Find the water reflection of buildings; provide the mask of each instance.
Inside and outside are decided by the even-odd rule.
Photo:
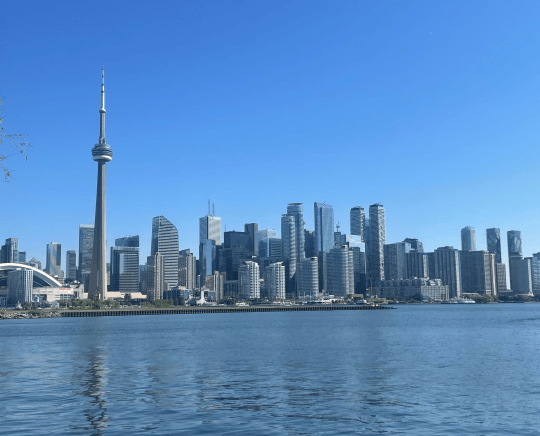
[[[104,362],[105,358],[103,349],[95,347],[91,347],[88,354],[85,356],[89,366],[81,372],[81,386],[83,389],[82,394],[92,400],[90,401],[91,407],[83,409],[86,420],[90,423],[91,427],[97,435],[102,435],[107,425],[108,420],[107,411],[107,403],[104,398],[103,388],[105,384],[105,377]]]

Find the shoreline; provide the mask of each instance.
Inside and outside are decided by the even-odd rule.
[[[188,307],[166,308],[132,308],[110,309],[66,310],[51,309],[31,310],[26,311],[20,310],[10,310],[0,311],[0,320],[13,319],[27,319],[89,317],[114,316],[166,315],[179,314],[177,315],[198,314],[231,313],[296,312],[316,311],[357,310],[388,310],[396,308],[389,306],[349,305],[298,306],[258,306],[224,306]]]

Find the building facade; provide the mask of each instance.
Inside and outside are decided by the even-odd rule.
[[[66,278],[70,280],[76,280],[77,278],[76,250],[68,250],[66,253]]]
[[[311,299],[317,296],[319,289],[319,276],[318,257],[312,257],[310,258],[306,258],[299,262],[298,262],[296,275],[297,279],[297,299]]]
[[[264,275],[264,280],[266,292],[267,297],[271,300],[284,300],[286,297],[286,284],[285,267],[283,262],[276,262],[266,267]]]
[[[22,268],[18,268],[7,273],[7,304],[14,305],[26,303],[31,303],[33,299],[33,272],[34,271]]]
[[[238,273],[238,282],[240,298],[247,299],[260,299],[260,286],[259,265],[252,261],[245,261],[240,265]]]
[[[476,245],[475,228],[468,226],[461,229],[461,237],[462,251],[476,251]]]
[[[170,288],[178,285],[178,267],[179,247],[178,232],[176,227],[167,219],[163,216],[155,216],[152,221],[151,256],[159,252],[163,258],[164,278]]]
[[[340,247],[336,247],[324,254],[325,276],[324,274],[325,285],[324,287],[328,295],[333,295],[339,297],[344,297],[349,294],[354,294],[354,262],[353,253],[347,245]]]
[[[449,286],[449,298],[457,298],[461,297],[462,291],[461,273],[460,264],[460,251],[450,246],[437,248],[433,254],[433,274],[435,279],[441,279],[443,285]]]
[[[495,260],[495,255],[485,251],[461,251],[460,256],[460,264],[462,283],[462,293],[477,293],[481,295],[486,295],[497,296],[497,274]]]
[[[367,264],[369,280],[373,283],[385,279],[384,262],[384,246],[386,242],[385,235],[385,211],[382,204],[377,203],[369,206],[369,220],[370,232],[368,258],[368,266]]]
[[[178,274],[178,286],[191,290],[195,289],[196,285],[196,260],[195,256],[191,253],[189,249],[179,251]]]
[[[79,225],[79,256],[78,279],[84,286],[85,292],[88,292],[89,279],[91,270],[94,236],[94,225]]]
[[[353,235],[360,236],[361,242],[365,242],[364,236],[365,226],[365,212],[363,207],[359,206],[356,206],[350,209],[350,234]]]
[[[110,290],[117,291],[125,293],[132,293],[139,292],[140,286],[139,240],[139,236],[130,236],[122,238],[115,239],[115,247],[111,247],[110,264],[111,271],[110,278]]]
[[[53,242],[47,244],[46,257],[46,267],[45,272],[50,275],[54,277],[54,276],[61,277],[61,244]]]
[[[488,252],[495,255],[495,262],[499,264],[502,263],[501,241],[500,238],[500,228],[490,228],[486,230],[486,234],[487,248]]]

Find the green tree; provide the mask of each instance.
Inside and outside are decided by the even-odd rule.
[[[27,149],[32,147],[30,143],[26,142],[22,134],[17,133],[7,134],[2,124],[3,119],[0,113],[0,171],[3,172],[5,181],[7,182],[12,178],[11,172],[4,162],[9,158],[16,155],[23,155],[28,161]],[[1,111],[2,101],[0,98],[0,109]]]

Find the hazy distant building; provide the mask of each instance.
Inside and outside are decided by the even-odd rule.
[[[352,245],[350,241],[349,245],[349,249],[353,255],[353,263],[354,285],[354,294],[365,294],[367,286],[366,267],[366,261],[365,244],[361,243],[362,247],[360,246]]]
[[[258,224],[256,223],[246,223],[244,226],[244,232],[248,234],[249,236],[248,245],[249,251],[250,249],[252,256],[256,255],[256,241],[255,236],[258,230]]]
[[[19,259],[18,238],[7,238],[4,245],[0,249],[0,263],[18,263]]]
[[[282,262],[276,262],[266,267],[264,275],[264,280],[266,292],[267,297],[271,300],[284,300],[286,297],[286,286],[285,267]]]
[[[279,238],[265,238],[259,242],[259,257],[270,257],[278,259],[277,261],[281,261],[283,256],[282,253],[282,240]]]
[[[147,272],[146,276],[147,280],[147,297],[149,301],[162,300],[164,292],[167,288],[165,277],[165,265],[164,258],[158,251],[153,255],[147,257]]]
[[[281,229],[282,251],[282,255],[286,270],[286,288],[287,298],[294,298],[295,294],[295,283],[294,276],[295,278],[297,259],[295,216],[291,214],[284,214],[281,218]]]
[[[495,296],[497,293],[497,274],[495,262],[495,255],[485,251],[461,251],[460,256],[460,264],[462,284],[462,293],[477,293],[481,295],[490,295]]]
[[[323,252],[329,252],[334,246],[334,215],[332,206],[322,203],[314,202],[314,222],[315,226],[314,235],[316,256]]]
[[[252,261],[245,261],[240,266],[238,272],[238,284],[240,297],[244,299],[260,299],[260,283],[259,268],[258,264]]]
[[[384,276],[386,280],[398,280],[407,278],[407,267],[406,254],[410,252],[411,248],[410,243],[402,242],[390,244],[384,244]]]
[[[341,247],[336,247],[324,254],[325,270],[325,289],[327,294],[342,297],[344,297],[349,294],[354,294],[354,263],[353,252],[345,245]]]
[[[450,246],[437,248],[433,253],[434,271],[434,278],[442,280],[443,285],[447,285],[449,288],[449,298],[460,297],[462,293],[462,288],[460,264],[460,252],[456,249]]]
[[[500,228],[490,228],[486,230],[487,249],[490,253],[495,255],[495,262],[500,264],[502,261],[501,247],[500,232]]]
[[[189,249],[179,251],[178,274],[178,286],[191,290],[195,289],[196,285],[196,260],[195,256],[191,253]]]
[[[475,229],[469,226],[462,228],[461,231],[461,237],[462,251],[476,251],[476,244]]]
[[[522,257],[523,253],[522,252],[522,244],[521,231],[513,230],[507,231],[508,251],[508,257]]]
[[[46,265],[45,272],[51,276],[56,276],[61,277],[61,244],[53,242],[47,244],[46,255]]]
[[[295,237],[296,259],[298,263],[305,258],[305,251],[304,228],[303,207],[303,203],[289,203],[287,206],[287,214],[294,216],[295,226]]]
[[[296,279],[297,277],[297,298],[303,299],[306,298],[312,298],[316,297],[319,290],[319,278],[318,257],[312,257],[310,258],[306,258],[297,263]]]
[[[163,216],[155,216],[152,221],[151,256],[159,252],[163,258],[164,278],[169,287],[177,286],[178,278],[178,265],[179,249],[178,232],[176,227],[168,220]]]
[[[70,280],[76,280],[77,278],[76,250],[68,250],[66,253],[66,278]]]
[[[334,233],[334,247],[340,247],[347,244],[347,236],[346,234],[342,234],[339,230],[335,232]]]
[[[365,226],[365,213],[364,209],[360,206],[356,206],[350,209],[350,234],[360,236],[361,242],[365,242],[364,236]]]
[[[419,252],[423,252],[424,251],[423,247],[423,243],[417,239],[413,238],[407,238],[402,242],[409,243],[411,246],[411,250],[415,250]]]
[[[94,231],[94,225],[79,225],[79,257],[78,280],[83,283],[85,292],[87,292],[88,288],[91,269],[93,251]]]
[[[385,211],[382,204],[377,203],[369,206],[369,219],[370,233],[368,259],[368,276],[372,283],[385,279],[384,268],[384,247],[386,239],[385,238]]]
[[[19,263],[23,263],[26,262],[26,251],[19,251],[18,257],[18,261]]]
[[[7,282],[8,304],[15,305],[19,303],[22,304],[28,302],[28,303],[32,302],[33,290],[33,271],[28,269],[20,268],[7,272]]]
[[[216,216],[208,215],[199,219],[199,243],[206,239],[214,240],[216,245],[222,245],[221,232],[221,218]]]
[[[25,264],[33,267],[39,270],[43,269],[42,268],[42,266],[41,262],[33,257],[30,261],[26,262],[25,263]]]
[[[139,241],[139,236],[130,236],[122,238],[115,239],[115,247],[111,247],[110,258],[110,290],[117,291],[124,293],[134,293],[139,291],[140,287]]]
[[[269,229],[257,230],[255,233],[255,255],[259,255],[258,249],[260,241],[264,239],[275,238],[277,237],[275,228],[273,229],[267,228]]]

